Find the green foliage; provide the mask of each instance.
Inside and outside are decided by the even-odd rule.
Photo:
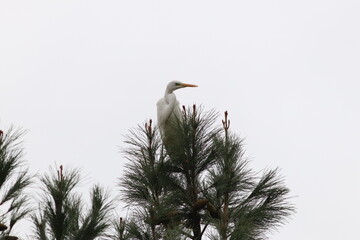
[[[277,227],[294,211],[293,207],[288,201],[288,197],[289,189],[285,187],[281,177],[278,176],[278,169],[266,171],[259,179],[248,167],[248,162],[244,155],[242,140],[235,135],[229,132],[230,121],[227,118],[227,112],[225,112],[225,120],[223,120],[223,134],[216,136],[214,142],[217,156],[215,165],[209,172],[207,183],[212,188],[209,188],[206,195],[210,201],[214,203],[214,208],[219,216],[218,218],[210,217],[208,221],[216,228],[217,232],[213,238],[216,239],[264,239],[268,231]]]
[[[20,140],[25,131],[10,129],[4,132],[0,130],[0,223],[1,227],[0,239],[11,238],[10,234],[15,224],[29,214],[30,210],[28,207],[28,196],[23,192],[31,183],[32,176],[29,175],[27,169],[23,169],[23,151],[22,144]]]
[[[289,190],[284,185],[282,180],[278,175],[278,169],[273,170],[269,170],[265,172],[258,183],[254,183],[254,187],[246,199],[245,199],[238,204],[234,210],[234,216],[238,221],[236,222],[230,239],[265,239],[268,231],[281,225],[289,214],[293,212],[293,206],[287,202]]]
[[[160,147],[160,140],[158,135],[154,128],[153,130],[151,123],[145,125],[144,129],[139,126],[137,130],[132,130],[127,138],[126,142],[130,147],[124,151],[126,157],[130,163],[126,165],[126,170],[122,181],[121,186],[127,190],[124,193],[124,199],[127,204],[145,204],[152,202],[157,204],[159,201],[159,196],[163,194],[163,182],[161,182],[166,176],[166,170],[165,157]]]
[[[130,135],[127,136],[126,143],[130,146],[124,152],[129,162],[126,166],[125,173],[120,184],[123,190],[123,199],[128,205],[134,209],[134,213],[131,219],[127,224],[125,229],[131,239],[159,239],[165,236],[175,220],[176,216],[174,209],[174,205],[172,201],[169,197],[169,190],[166,186],[166,182],[169,177],[169,165],[163,150],[161,147],[161,142],[157,130],[153,128],[151,120],[145,124],[145,129],[139,126],[138,129],[130,131]]]
[[[40,205],[41,210],[32,216],[32,220],[34,225],[35,235],[35,239],[42,240],[52,239],[61,240],[91,240],[103,236],[110,225],[109,213],[112,208],[112,203],[109,199],[109,196],[105,193],[103,189],[95,185],[91,191],[91,201],[90,208],[87,210],[83,201],[74,191],[80,180],[80,175],[78,170],[71,170],[64,172],[61,165],[56,174],[44,175],[41,179],[44,187],[43,192],[42,201]]]
[[[172,141],[171,146],[167,146],[169,157],[169,164],[172,170],[169,174],[170,178],[167,182],[171,190],[169,194],[173,200],[184,224],[184,227],[193,230],[192,239],[201,239],[204,229],[201,229],[201,224],[203,217],[205,207],[208,202],[204,197],[203,193],[208,186],[201,184],[202,178],[206,177],[207,170],[210,169],[215,162],[216,153],[213,145],[214,137],[220,130],[214,126],[216,115],[213,111],[203,114],[194,104],[193,108],[183,109],[182,118],[172,123],[174,141]]]

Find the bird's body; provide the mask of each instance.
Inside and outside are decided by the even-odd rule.
[[[186,87],[197,87],[196,85],[183,83],[178,81],[171,81],[167,86],[164,97],[160,99],[157,103],[157,110],[158,124],[163,141],[168,138],[171,132],[171,124],[170,124],[173,119],[180,119],[180,115],[181,111],[179,105],[178,100],[177,102],[176,95],[172,92],[178,89]]]

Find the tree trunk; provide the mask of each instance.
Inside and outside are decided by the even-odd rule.
[[[200,221],[201,223],[201,218],[199,214],[196,211],[193,215],[193,230],[194,240],[201,240],[202,236],[201,226]]]

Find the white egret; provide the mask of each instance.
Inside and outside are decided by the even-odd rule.
[[[189,84],[178,81],[170,81],[167,86],[164,97],[160,99],[157,103],[157,111],[158,125],[163,141],[169,137],[171,132],[171,124],[170,126],[171,119],[180,118],[181,111],[179,106],[179,102],[177,101],[176,96],[173,92],[178,89],[188,87],[197,87],[197,85]]]

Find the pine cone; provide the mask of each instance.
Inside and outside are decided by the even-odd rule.
[[[195,211],[196,210],[199,210],[204,208],[205,206],[209,201],[208,199],[200,199],[196,201],[193,207]]]
[[[8,227],[5,225],[1,223],[0,224],[0,231],[5,231]]]

